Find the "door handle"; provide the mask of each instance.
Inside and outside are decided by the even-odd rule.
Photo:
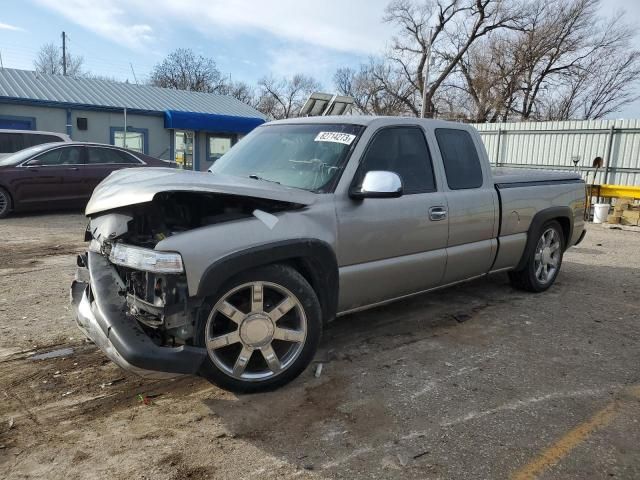
[[[435,221],[439,221],[447,218],[447,211],[445,207],[438,206],[434,207],[433,207],[429,208],[429,216],[430,220]]]
[[[67,170],[73,171],[77,171],[80,169],[77,167],[68,167]]]

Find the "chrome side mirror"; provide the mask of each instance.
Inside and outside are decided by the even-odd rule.
[[[402,181],[397,173],[389,171],[367,171],[360,187],[351,188],[350,196],[354,198],[387,198],[400,197],[403,192]]]

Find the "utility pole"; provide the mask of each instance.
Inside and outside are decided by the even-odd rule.
[[[127,149],[127,109],[128,108],[124,107],[124,133],[123,144],[123,148]]]
[[[66,45],[66,34],[63,30],[62,35],[62,57],[63,75],[66,76],[67,74],[67,66]]]
[[[422,104],[421,113],[421,118],[425,118],[427,106],[427,93],[429,81],[429,76],[431,60],[431,56],[433,28],[429,29],[429,40],[426,55],[426,59],[424,71],[423,86]]]

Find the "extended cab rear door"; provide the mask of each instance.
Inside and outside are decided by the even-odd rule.
[[[446,198],[448,207],[449,229],[447,244],[447,263],[443,285],[487,273],[492,265],[497,247],[497,226],[499,211],[498,200],[489,166],[478,138],[466,128],[447,127],[434,129],[434,133],[439,155],[444,166]]]

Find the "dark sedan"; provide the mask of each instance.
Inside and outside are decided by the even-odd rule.
[[[171,163],[129,150],[108,145],[72,142],[42,144],[19,151],[0,160],[0,218],[4,217],[11,211],[40,210],[48,209],[80,207],[85,205],[97,185],[113,171],[124,168],[139,167],[172,167]]]

